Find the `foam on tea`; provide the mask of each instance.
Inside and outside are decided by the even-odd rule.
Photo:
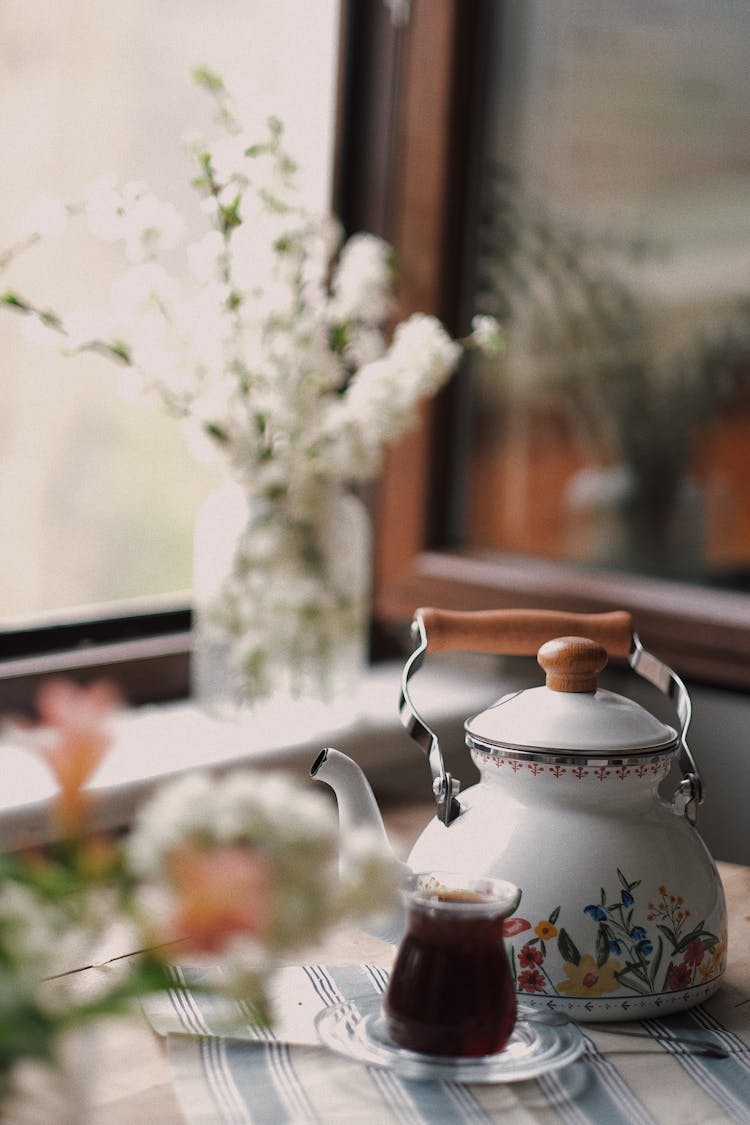
[[[439,902],[468,903],[486,903],[488,899],[487,895],[478,892],[462,889],[451,890],[447,889],[442,890],[424,891],[420,892],[421,897]]]

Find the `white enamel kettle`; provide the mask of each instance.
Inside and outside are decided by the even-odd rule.
[[[679,676],[642,647],[626,612],[591,615],[519,610],[464,613],[421,608],[412,623],[417,644],[403,671],[400,711],[403,724],[427,754],[438,812],[420,836],[407,860],[410,870],[449,869],[504,878],[521,888],[521,900],[504,928],[518,994],[531,1006],[561,1009],[580,1021],[640,1019],[679,1011],[707,999],[719,986],[726,962],[726,910],[719,873],[694,824],[702,796],[701,780],[685,738],[690,716],[690,698]],[[410,681],[428,653],[453,649],[537,656],[546,673],[546,685],[511,693],[465,723],[466,742],[480,773],[479,782],[463,791],[446,770],[438,739],[416,710],[410,696]],[[358,765],[329,747],[317,757],[310,773],[334,787],[340,809],[342,864],[355,826],[368,824],[386,835],[371,790]],[[596,686],[609,654],[627,658],[631,668],[667,695],[675,706],[679,729],[666,725],[634,701]],[[670,801],[657,791],[676,761],[682,776]]]

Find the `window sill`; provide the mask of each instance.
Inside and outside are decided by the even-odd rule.
[[[115,720],[113,745],[93,779],[92,791],[97,796],[93,825],[96,830],[114,830],[128,826],[140,802],[160,783],[189,770],[204,769],[220,772],[233,768],[281,768],[304,778],[321,747],[332,744],[351,756],[363,767],[379,798],[391,801],[430,798],[430,778],[425,758],[401,726],[397,714],[402,663],[388,663],[370,668],[347,718],[331,714],[331,708],[297,707],[255,716],[242,723],[213,720],[192,701],[145,706],[126,711]],[[463,762],[451,767],[459,776],[466,773],[467,757],[463,751],[463,721],[502,693],[495,662],[490,659],[478,669],[476,658],[465,666],[460,660],[436,657],[414,692],[415,703],[438,733],[449,761],[455,753]],[[4,763],[0,810],[0,851],[48,843],[53,837],[48,812],[55,787],[45,767],[32,753],[6,738],[0,745]]]

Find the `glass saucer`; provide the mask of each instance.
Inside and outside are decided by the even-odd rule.
[[[323,1010],[316,1018],[316,1028],[321,1043],[335,1053],[364,1064],[389,1068],[401,1077],[424,1080],[442,1080],[461,1083],[507,1083],[530,1079],[567,1065],[581,1055],[585,1048],[585,1038],[573,1024],[554,1026],[519,1020],[505,1049],[500,1053],[474,1058],[465,1057],[457,1058],[421,1054],[401,1048],[389,1038],[381,1012],[363,1013],[354,1002],[347,1001]]]

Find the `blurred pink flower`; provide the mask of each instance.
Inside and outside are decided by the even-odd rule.
[[[82,687],[67,679],[55,678],[43,683],[37,693],[36,704],[39,720],[38,725],[18,724],[17,730],[24,743],[45,762],[53,774],[60,790],[55,806],[56,819],[65,836],[70,837],[81,833],[90,799],[83,789],[99,764],[110,742],[110,736],[106,729],[106,721],[122,701],[117,689],[110,682],[100,681]]]
[[[211,952],[222,948],[231,936],[244,935],[261,940],[269,934],[276,917],[276,899],[272,866],[257,851],[242,845],[227,845],[204,850],[199,845],[187,844],[172,852],[168,860],[168,868],[176,901],[172,923],[175,933],[171,934],[196,952]]]

